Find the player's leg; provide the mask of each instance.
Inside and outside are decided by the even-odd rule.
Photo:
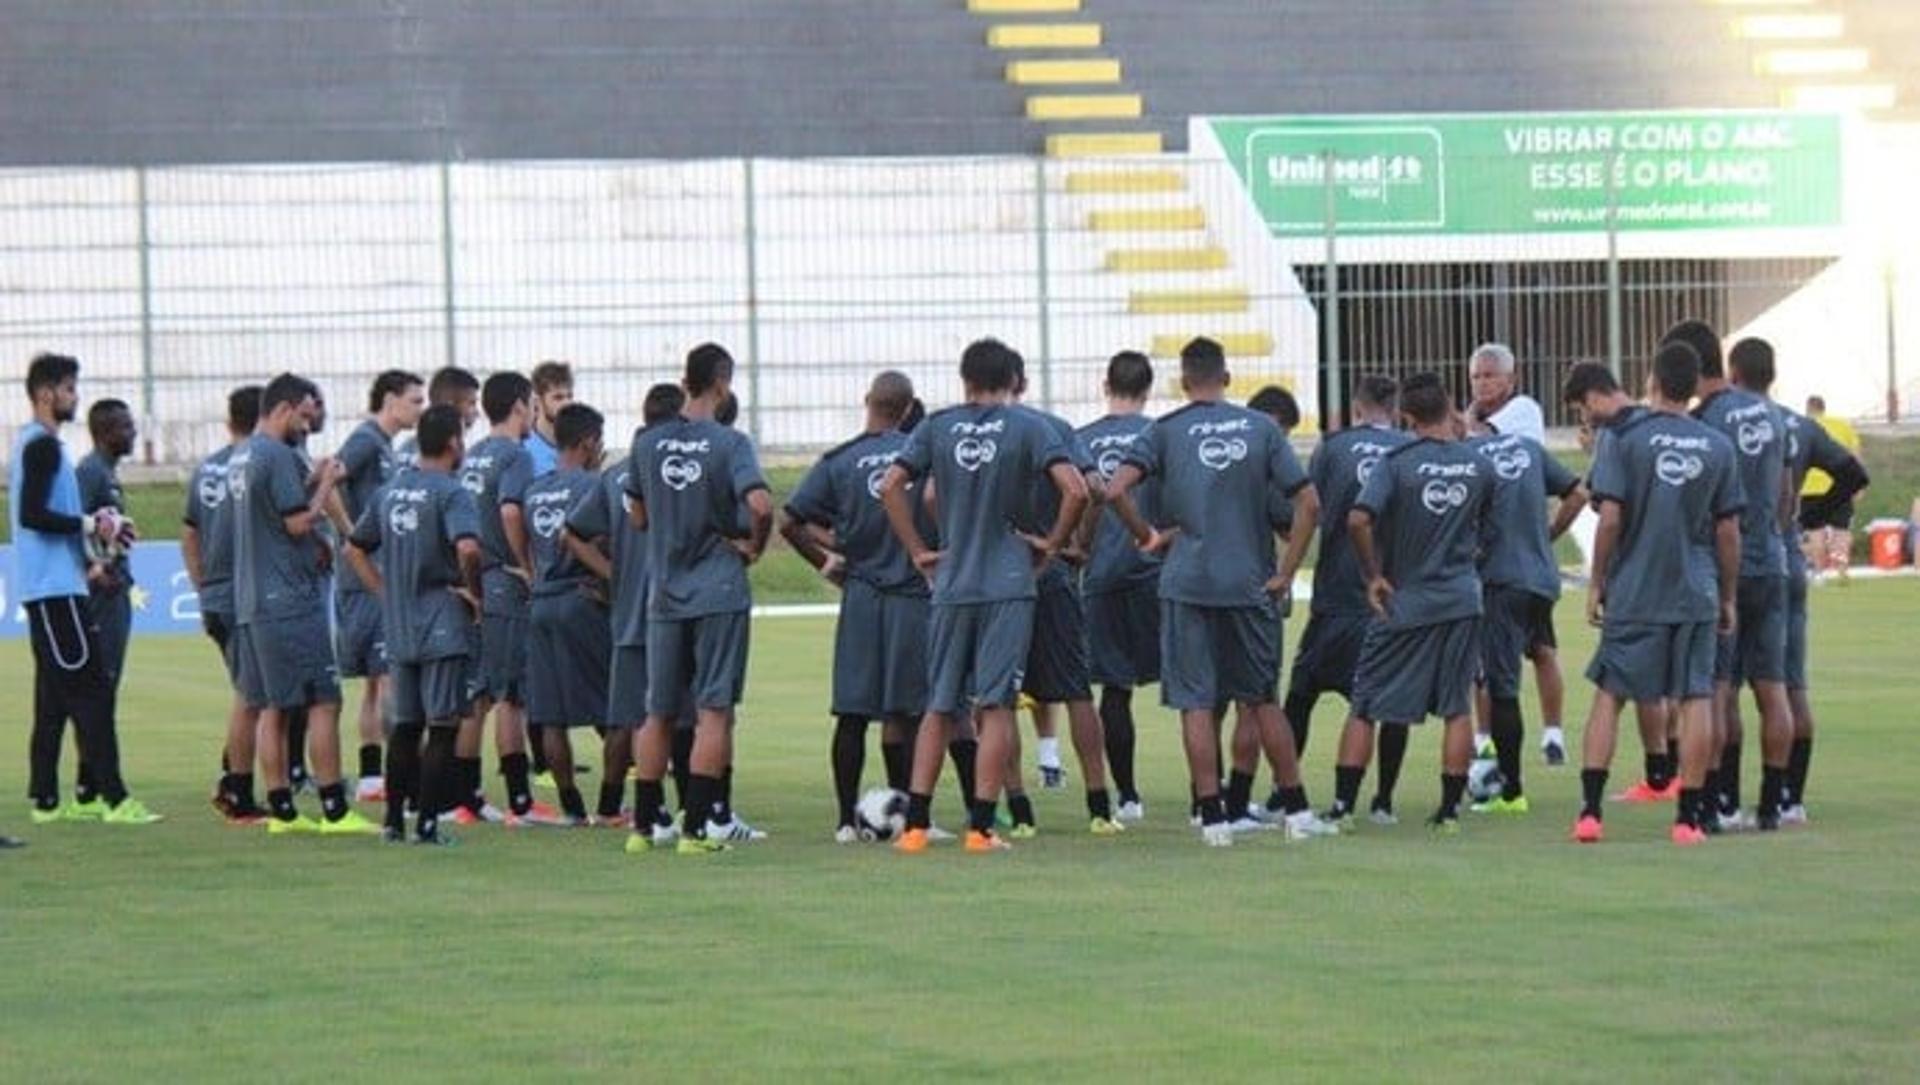
[[[1605,789],[1616,748],[1618,724],[1622,700],[1602,685],[1595,690],[1583,732],[1582,768],[1581,773],[1582,805],[1573,830],[1574,839],[1585,844],[1602,840],[1604,813],[1603,805]]]
[[[1219,708],[1222,697],[1219,674],[1221,652],[1233,645],[1219,629],[1215,610],[1170,600],[1162,604],[1161,642],[1162,696],[1165,706],[1179,713],[1183,749],[1189,770],[1190,789],[1203,843],[1209,846],[1230,846],[1234,833],[1221,798]]]
[[[865,768],[869,723],[883,711],[889,664],[896,655],[880,592],[862,580],[850,579],[843,587],[836,621],[831,682],[831,712],[835,721],[830,743],[830,766],[837,813],[835,840],[841,843],[856,842],[860,837],[855,809]]]
[[[1674,843],[1687,846],[1704,841],[1706,823],[1715,820],[1715,800],[1705,786],[1715,758],[1714,722],[1712,704],[1717,643],[1712,622],[1670,628],[1666,693],[1676,701],[1680,743],[1681,789],[1672,836]]]
[[[595,813],[594,823],[603,827],[630,828],[629,816],[624,809],[626,783],[632,763],[632,742],[631,727],[608,726],[602,729],[602,776]]]
[[[1481,620],[1472,618],[1426,628],[1418,633],[1424,659],[1420,670],[1432,681],[1433,701],[1426,708],[1444,720],[1440,803],[1428,824],[1443,834],[1457,830],[1459,805],[1466,788],[1468,770],[1474,753],[1471,710],[1474,666],[1482,647]],[[1518,757],[1518,743],[1514,744],[1514,756]]]
[[[858,715],[839,715],[836,720],[829,752],[837,810],[836,838],[857,838],[858,829],[855,808],[859,797],[861,776],[864,770],[869,719]]]
[[[1249,705],[1240,702],[1235,706],[1234,721],[1226,753],[1229,769],[1222,801],[1227,821],[1237,832],[1256,831],[1266,828],[1266,824],[1253,818],[1250,813],[1251,793],[1262,752],[1260,721]]]
[[[417,816],[415,838],[421,845],[449,844],[452,839],[440,830],[441,818],[437,811],[456,806],[457,772],[454,762],[460,716],[456,714],[429,722],[426,728],[425,746],[421,759],[419,782],[419,812]]]
[[[524,710],[520,704],[506,700],[488,701],[483,699],[478,703],[474,716],[478,728],[483,729],[489,715],[492,721],[497,763],[507,793],[510,815],[525,817],[532,813],[536,803],[532,791],[532,772],[526,731]],[[641,717],[644,718],[644,688],[642,692]]]
[[[1036,765],[1040,774],[1042,787],[1050,790],[1065,787],[1065,774],[1059,748],[1057,719],[1053,703],[1023,696],[1022,703],[1028,710],[1036,742]],[[1013,767],[1017,771],[1017,761]]]
[[[1815,723],[1808,692],[1807,659],[1807,583],[1803,574],[1790,577],[1787,587],[1788,595],[1785,682],[1792,725],[1792,733],[1781,821],[1788,824],[1803,824],[1807,820],[1804,798],[1811,757]]]
[[[909,777],[906,829],[894,847],[907,852],[923,851],[928,847],[932,799],[944,761],[948,756],[954,717],[964,706],[964,694],[971,681],[973,630],[977,607],[931,604],[928,613],[925,662],[927,669],[926,692],[927,708],[915,735]],[[971,791],[963,789],[963,797],[970,801]],[[954,751],[957,765],[960,759],[959,751]]]
[[[686,623],[692,659],[690,670],[696,718],[693,743],[687,762],[689,772],[686,808],[683,812],[681,852],[702,853],[725,849],[728,826],[714,821],[722,778],[732,761],[733,711],[743,692],[750,627],[747,613],[704,616]]]
[[[1524,726],[1520,703],[1521,670],[1526,653],[1532,620],[1531,610],[1537,597],[1516,589],[1493,587],[1486,591],[1479,660],[1483,681],[1478,691],[1487,703],[1487,719],[1502,783],[1500,797],[1474,806],[1476,812],[1523,813],[1528,809],[1521,776],[1524,744]]]
[[[394,664],[389,670],[388,734],[384,769],[385,808],[382,835],[389,843],[404,843],[408,837],[406,817],[409,807],[426,814],[420,786],[426,721],[421,663],[415,662]]]
[[[1350,826],[1367,766],[1374,756],[1375,722],[1356,712],[1348,717],[1340,737],[1334,773],[1335,799],[1323,819],[1342,829]]]
[[[1412,686],[1406,673],[1410,661],[1403,658],[1407,638],[1370,624],[1364,634],[1354,668],[1350,716],[1343,732],[1335,770],[1335,800],[1324,819],[1343,828],[1350,826],[1367,766],[1373,755],[1376,722],[1413,720],[1423,713],[1426,687],[1420,687],[1419,703],[1410,708],[1406,705]],[[1391,810],[1391,791],[1382,792]]]
[[[707,838],[734,843],[762,840],[768,835],[737,816],[731,802],[736,771],[736,742],[739,730],[738,704],[743,697],[750,637],[750,613],[741,613],[700,618],[695,638],[699,663],[695,681],[701,702],[724,703],[725,732],[718,736],[723,760],[716,775],[707,815]]]
[[[35,660],[34,712],[30,743],[30,773],[29,798],[32,803],[31,818],[35,824],[51,823],[61,818],[59,760],[64,740],[68,713],[64,689],[58,678],[60,666],[52,654],[45,622],[46,601],[36,601],[25,605]]]
[[[888,787],[903,794],[909,789],[912,764],[912,749],[918,722],[914,717],[907,715],[891,715],[883,722],[880,746]]]
[[[1015,754],[1017,724],[1014,711],[1025,661],[1030,658],[1036,606],[1031,600],[993,602],[974,608],[974,624],[967,630],[972,667],[964,690],[978,709],[979,746],[965,848],[974,852],[998,850],[1008,846],[993,833],[998,800],[1009,779],[1007,768]],[[1009,808],[1015,808],[1013,796],[1009,795]]]
[[[1413,730],[1409,724],[1383,722],[1378,725],[1374,758],[1377,768],[1377,783],[1369,808],[1369,820],[1379,825],[1393,825],[1398,823],[1395,796]]]
[[[1137,729],[1132,707],[1134,690],[1130,686],[1106,685],[1101,688],[1098,710],[1105,755],[1113,776],[1118,802],[1115,818],[1122,822],[1136,822],[1144,819],[1144,809],[1137,783],[1136,768]]]
[[[385,682],[382,678],[367,676],[363,682],[357,710],[356,726],[359,739],[359,770],[355,793],[356,802],[380,802],[384,800],[384,782],[382,760],[382,740],[384,736],[382,709]]]
[[[1542,727],[1541,749],[1544,762],[1551,767],[1565,764],[1567,745],[1562,725],[1565,700],[1565,681],[1553,635],[1551,621],[1552,603],[1548,600],[1545,615],[1545,639],[1536,641],[1530,648],[1528,656],[1534,668],[1537,695],[1540,704]]]
[[[1007,736],[1005,775],[1000,789],[1004,794],[1008,809],[1008,835],[1014,839],[1030,839],[1037,834],[1036,811],[1024,785],[1025,781],[1022,768],[1023,746],[1016,711],[1013,715],[1013,724]],[[976,735],[983,729],[978,711],[971,716]]]
[[[575,781],[573,751],[569,727],[557,722],[541,720],[539,731],[561,811],[566,823],[572,826],[586,825],[588,818],[584,799]]]
[[[1760,715],[1760,740],[1763,769],[1755,824],[1764,832],[1778,829],[1787,783],[1795,727],[1786,686],[1789,609],[1788,583],[1784,575],[1742,582],[1741,588],[1742,654],[1740,671],[1752,688]]]

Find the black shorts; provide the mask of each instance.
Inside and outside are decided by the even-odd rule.
[[[885,592],[862,580],[850,579],[845,583],[836,624],[831,697],[834,715],[874,718],[920,717],[927,703],[927,645],[931,603],[927,595]]]
[[[215,644],[219,651],[231,686],[238,686],[237,660],[234,651],[234,632],[233,617],[228,614],[206,611],[202,611],[202,629]]]
[[[1375,619],[1370,612],[1312,613],[1297,646],[1288,690],[1290,695],[1336,693],[1351,700],[1354,676],[1367,632]]]
[[[1841,530],[1850,530],[1854,514],[1854,504],[1851,499],[1837,500],[1834,491],[1826,494],[1802,498],[1799,521],[1801,528],[1809,531],[1830,528]]]
[[[1065,703],[1091,700],[1091,671],[1087,612],[1078,587],[1065,577],[1042,581],[1035,602],[1034,622],[1021,691],[1043,703]]]
[[[1715,653],[1715,623],[1658,624],[1607,622],[1603,627],[1597,651],[1586,673],[1590,681],[1612,696],[1623,701],[1696,700],[1713,694],[1713,668]]]
[[[474,672],[470,656],[456,656],[408,663],[390,663],[389,668],[387,724],[389,728],[412,724],[456,725],[467,713],[473,701]]]
[[[1135,688],[1158,682],[1160,675],[1159,629],[1161,616],[1156,577],[1114,590],[1085,596],[1092,683],[1105,687]]]
[[[1490,696],[1501,699],[1517,698],[1520,693],[1522,662],[1538,648],[1555,646],[1552,621],[1555,600],[1521,589],[1504,585],[1487,585],[1484,590],[1483,603],[1481,670]]]
[[[529,724],[568,727],[606,723],[612,636],[605,609],[581,592],[570,593],[535,597],[532,603],[531,642],[527,655],[525,702]]]

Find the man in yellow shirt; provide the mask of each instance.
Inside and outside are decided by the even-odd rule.
[[[1810,561],[1818,571],[1836,570],[1844,579],[1850,560],[1852,538],[1850,529],[1854,511],[1852,496],[1834,494],[1832,476],[1816,468],[1808,471],[1801,490],[1802,502],[1799,524],[1807,534],[1805,545]],[[1847,421],[1827,414],[1824,399],[1816,395],[1808,397],[1806,415],[1815,421],[1840,445],[1858,457],[1861,449],[1861,441],[1855,428]]]

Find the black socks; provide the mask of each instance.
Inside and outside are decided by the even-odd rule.
[[[867,717],[844,715],[838,718],[831,743],[831,762],[839,825],[848,826],[855,823],[855,806],[858,801],[860,778],[864,768],[866,735],[868,723]]]
[[[1105,751],[1114,785],[1122,804],[1140,801],[1135,772],[1136,728],[1132,710],[1133,689],[1108,686],[1102,688],[1098,711],[1102,723]]]
[[[1604,769],[1583,769],[1580,775],[1583,798],[1582,815],[1597,818],[1603,818],[1602,806],[1604,791],[1610,774]]]
[[[1503,782],[1502,798],[1509,800],[1518,799],[1523,793],[1521,780],[1524,727],[1518,698],[1492,698],[1490,729]]]

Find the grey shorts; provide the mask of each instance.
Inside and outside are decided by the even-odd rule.
[[[481,646],[477,666],[479,693],[492,701],[518,705],[523,704],[525,699],[527,660],[531,626],[526,618],[489,615],[483,617],[480,633]]]
[[[1162,705],[1177,711],[1211,710],[1222,703],[1267,704],[1276,701],[1279,670],[1282,623],[1274,606],[1211,607],[1169,600],[1163,602],[1161,627]]]
[[[919,717],[927,703],[927,640],[931,605],[927,596],[882,592],[866,582],[849,579],[844,587],[836,626],[832,683],[832,712],[837,716],[859,716],[874,719],[893,717]]]
[[[389,664],[386,720],[388,728],[411,724],[431,724],[454,725],[467,714],[473,700],[474,673],[470,656],[455,656],[430,660]]]
[[[1336,693],[1351,700],[1355,673],[1366,636],[1375,619],[1370,612],[1312,613],[1297,645],[1288,689],[1290,694],[1311,694]]]
[[[930,609],[928,645],[928,711],[952,716],[974,708],[1010,708],[1016,704],[1033,632],[1034,600],[1022,599],[972,604],[935,604]]]
[[[1481,669],[1490,697],[1502,699],[1518,698],[1520,694],[1523,662],[1538,646],[1554,646],[1552,619],[1555,600],[1522,589],[1501,585],[1488,585],[1484,590],[1483,601]]]
[[[1430,715],[1448,719],[1471,713],[1474,681],[1479,669],[1480,618],[1465,618],[1406,629],[1389,629],[1376,625],[1367,632],[1355,672],[1351,711],[1355,717],[1373,723],[1420,724]]]
[[[1788,615],[1787,579],[1783,576],[1741,578],[1738,584],[1736,630],[1732,637],[1719,638],[1714,659],[1714,679],[1737,684],[1756,681],[1785,681]]]
[[[688,709],[729,710],[743,698],[750,643],[750,611],[740,611],[676,620],[649,619],[647,630],[647,714],[680,719]]]
[[[618,727],[636,727],[644,723],[647,715],[647,655],[644,645],[617,645],[612,648],[610,660],[606,718],[607,725]]]
[[[318,615],[266,620],[238,626],[235,643],[242,698],[252,708],[294,709],[320,704],[338,704],[341,699],[339,678],[324,616]]]
[[[1035,603],[1034,623],[1021,690],[1041,703],[1061,703],[1091,700],[1091,670],[1087,611],[1077,586],[1067,577],[1055,577],[1042,580]]]
[[[1790,577],[1787,584],[1787,616],[1785,662],[1785,682],[1789,689],[1799,691],[1808,690],[1807,663],[1808,581],[1803,574]]]
[[[389,667],[383,629],[382,604],[373,593],[356,591],[337,593],[335,603],[334,651],[341,676],[348,678],[378,677],[387,674]]]
[[[591,726],[605,723],[612,639],[605,609],[583,594],[571,592],[563,594],[537,597],[533,600],[526,671],[525,696],[528,723],[542,726]]]
[[[1115,591],[1089,595],[1085,597],[1092,682],[1104,687],[1135,688],[1160,681],[1160,630],[1161,610],[1156,579],[1147,579]]]
[[[208,611],[202,611],[202,628],[218,649],[231,686],[237,689],[239,680],[235,630],[232,615]]]
[[[1599,647],[1585,674],[1596,686],[1618,699],[1640,702],[1666,699],[1687,700],[1709,697],[1713,694],[1716,633],[1713,622],[1664,625],[1618,622],[1603,625]]]

